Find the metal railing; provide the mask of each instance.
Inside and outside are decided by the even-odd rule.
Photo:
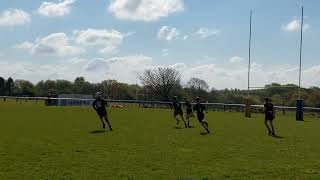
[[[172,108],[171,106],[171,102],[156,101],[140,100],[119,100],[110,99],[106,100],[112,105],[115,104],[119,104],[128,107],[151,108],[157,108],[168,109]],[[49,101],[61,101],[65,100],[69,101],[90,102],[94,101],[94,99],[90,99],[68,98],[59,98],[37,97],[25,97],[5,96],[0,96],[0,99],[3,99],[4,103],[8,99],[15,100],[21,103],[24,101],[37,101],[35,102],[42,101],[44,102]],[[245,108],[245,104],[238,104],[218,103],[202,103],[210,110],[220,111],[239,112],[244,112]],[[296,107],[282,106],[275,106],[275,109],[284,113],[296,111]],[[263,111],[264,105],[252,105],[252,109],[254,113],[259,113]],[[320,113],[320,108],[308,107],[304,107],[304,112],[311,112]],[[86,106],[91,105],[91,103],[77,103],[72,106]],[[58,103],[54,103],[53,106],[58,106]],[[181,105],[184,105],[183,101]],[[71,106],[73,105],[68,105]]]

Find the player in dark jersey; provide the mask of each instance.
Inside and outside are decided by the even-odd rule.
[[[275,136],[274,125],[273,126],[273,121],[275,118],[275,113],[274,106],[271,102],[271,100],[272,99],[268,98],[263,99],[265,100],[264,108],[265,112],[265,119],[264,123],[266,127],[268,130],[268,134],[274,136]],[[268,121],[270,124],[271,128],[269,128]]]
[[[176,96],[174,96],[173,99],[172,105],[174,109],[174,117],[176,120],[176,125],[180,124],[179,123],[179,120],[177,116],[179,115],[184,123],[186,129],[187,127],[187,125],[184,119],[183,115],[183,111],[181,105],[182,104],[178,101]]]
[[[193,117],[194,117],[193,114],[192,106],[190,102],[190,101],[187,100],[187,98],[185,98],[186,113],[186,117],[187,123],[188,128],[190,128],[190,118]]]
[[[205,117],[204,112],[206,109],[205,104],[204,106],[201,102],[200,104],[200,99],[198,96],[196,99],[196,103],[193,108],[194,111],[196,111],[198,120],[202,126],[206,131],[207,134],[210,133],[208,126],[208,124],[204,119]],[[205,133],[200,133],[203,134]]]
[[[93,101],[92,105],[95,110],[97,113],[102,123],[104,129],[105,129],[105,125],[104,120],[108,125],[111,132],[112,130],[112,129],[111,125],[109,121],[107,112],[106,107],[108,107],[107,101],[101,98],[101,93],[99,92],[97,92],[96,96],[97,96],[95,100]]]

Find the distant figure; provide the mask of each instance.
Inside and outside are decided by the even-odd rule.
[[[111,132],[112,130],[112,128],[108,118],[106,107],[108,107],[107,101],[101,98],[101,93],[99,92],[96,93],[96,98],[93,102],[92,105],[95,110],[97,113],[102,123],[103,127],[103,129],[105,129],[105,125],[104,120],[108,125]]]
[[[190,118],[193,117],[194,117],[193,114],[192,106],[190,102],[190,101],[187,100],[187,98],[185,98],[186,112],[187,127],[190,128]]]
[[[197,112],[197,116],[198,120],[202,126],[206,131],[207,134],[210,133],[208,126],[208,124],[204,119],[205,117],[204,112],[206,109],[205,104],[204,106],[201,102],[200,104],[200,98],[198,97],[196,97],[196,103],[193,108],[193,110]],[[204,134],[206,133],[202,133],[200,134]]]
[[[274,125],[273,126],[273,121],[275,118],[275,113],[274,106],[271,102],[271,99],[267,98],[263,99],[265,100],[264,108],[265,112],[265,121],[264,123],[266,127],[268,130],[268,134],[274,136],[275,136]],[[268,122],[270,123],[271,129],[269,127]]]
[[[184,123],[186,129],[187,127],[187,125],[184,119],[183,115],[183,111],[181,105],[182,104],[178,101],[176,96],[173,96],[173,100],[172,105],[174,109],[174,117],[176,120],[176,125],[178,125],[180,120],[176,117],[179,115]]]
[[[49,92],[47,96],[47,99],[45,101],[45,105],[47,106],[51,106],[52,104],[52,102],[50,98],[52,98],[52,94]]]

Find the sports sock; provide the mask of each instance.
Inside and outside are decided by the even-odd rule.
[[[206,122],[203,123],[208,127],[208,123]]]

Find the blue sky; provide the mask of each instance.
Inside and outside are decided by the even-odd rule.
[[[320,6],[320,1],[314,0],[226,0],[222,1],[214,0],[114,0],[87,1],[73,0],[57,0],[49,1],[35,0],[31,1],[11,0],[0,3],[0,76],[7,78],[11,76],[17,79],[25,79],[35,82],[48,79],[66,79],[71,80],[80,75],[93,82],[98,82],[104,79],[115,79],[122,82],[135,83],[138,75],[142,73],[144,69],[162,66],[168,66],[178,69],[182,74],[183,83],[192,77],[198,77],[207,81],[212,88],[246,88],[246,70],[248,58],[248,35],[249,11],[253,9],[252,74],[252,86],[259,86],[270,82],[289,83],[297,83],[297,69],[299,61],[299,42],[300,10],[303,3],[305,10],[304,45],[303,54],[303,86],[320,86],[319,74],[320,76],[319,50],[320,14],[318,10]]]

